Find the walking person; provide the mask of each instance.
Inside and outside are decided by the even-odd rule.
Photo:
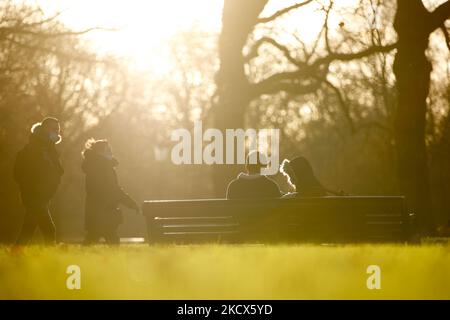
[[[55,118],[48,117],[32,126],[29,142],[18,152],[14,166],[14,179],[18,183],[20,190],[22,202],[25,208],[25,215],[20,233],[15,244],[22,245],[28,244],[38,227],[41,231],[46,244],[55,244],[55,227],[49,209],[49,204],[59,185],[63,171],[55,145],[61,141],[59,121]]]
[[[103,237],[108,244],[120,244],[120,239],[116,231],[123,220],[121,210],[117,207],[121,204],[139,213],[139,208],[137,204],[119,185],[115,168],[119,163],[114,157],[110,146],[107,140],[100,140],[90,139],[86,142],[84,151],[82,153],[83,158],[82,169],[85,174],[86,202],[85,205],[85,226],[87,233],[84,243],[89,244],[97,243]]]

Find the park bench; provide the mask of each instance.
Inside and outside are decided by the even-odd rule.
[[[414,214],[407,214],[404,197],[365,197],[343,196],[335,197],[285,199],[255,199],[237,200],[215,199],[187,200],[165,200],[145,201],[143,205],[143,213],[146,219],[149,243],[194,243],[199,242],[252,243],[300,243],[304,242],[321,243],[398,242],[407,242],[411,237]]]

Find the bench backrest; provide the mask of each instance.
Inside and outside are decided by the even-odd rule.
[[[403,197],[323,197],[317,198],[234,200],[216,199],[194,200],[161,200],[144,202],[143,210],[147,223],[149,242],[187,242],[210,241],[243,242],[354,242],[405,241],[409,239],[411,216],[406,213]]]

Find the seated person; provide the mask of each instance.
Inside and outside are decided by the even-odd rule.
[[[252,151],[247,155],[246,162],[246,173],[241,172],[238,177],[230,182],[227,189],[227,199],[257,198],[277,198],[282,195],[276,182],[264,175],[261,175],[261,169],[267,166],[267,159],[265,155],[257,151]],[[256,152],[256,163],[252,164],[250,160],[254,157]]]
[[[318,197],[327,196],[328,192],[334,195],[346,195],[342,192],[336,192],[329,190],[322,186],[322,185],[315,176],[312,167],[306,158],[302,157],[297,157],[290,161],[285,159],[280,167],[280,172],[286,177],[289,184],[294,188],[296,192],[286,194],[282,198],[309,197]]]

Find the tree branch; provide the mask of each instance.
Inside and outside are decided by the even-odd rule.
[[[258,83],[250,85],[250,93],[251,97],[255,98],[260,96],[263,94],[274,94],[282,91],[287,92],[291,94],[298,95],[302,95],[311,93],[315,92],[319,89],[321,85],[321,81],[313,82],[306,84],[301,84],[299,80],[293,79],[286,81],[281,80],[279,81],[275,81],[272,79],[267,79]]]
[[[319,66],[324,64],[328,64],[334,61],[349,61],[359,59],[378,53],[383,53],[391,51],[397,48],[397,42],[389,45],[383,46],[372,46],[369,48],[358,52],[352,53],[332,53],[322,58],[317,59],[312,66]]]
[[[25,29],[27,28],[13,27],[0,27],[0,33],[9,34],[27,34],[32,35],[37,37],[48,38],[58,37],[71,36],[75,36],[85,34],[97,30],[108,31],[112,31],[115,29],[109,29],[97,27],[87,29],[79,31],[68,31],[54,32],[54,33],[35,31]]]
[[[396,48],[397,43],[386,46],[374,46],[359,52],[346,54],[340,53],[332,53],[325,57],[321,58],[310,64],[303,63],[299,62],[298,69],[294,71],[288,71],[275,74],[257,83],[250,85],[251,91],[251,95],[255,97],[263,94],[267,94],[284,91],[296,94],[301,94],[310,93],[318,89],[323,82],[326,82],[326,77],[328,65],[334,61],[348,61],[362,58],[377,53],[384,52],[388,52]],[[330,82],[326,84],[337,93],[339,99],[339,92],[337,92]]]
[[[272,15],[268,17],[264,17],[257,19],[257,23],[266,23],[272,21],[285,14],[291,11],[306,5],[314,1],[312,0],[306,0],[306,1],[299,3],[297,3],[291,6],[285,8],[278,11]]]
[[[25,24],[24,26],[27,27],[33,27],[42,25],[53,21],[58,19],[61,15],[60,11],[59,13],[58,11],[57,13],[45,19],[40,20],[35,22]]]
[[[354,122],[351,116],[348,106],[345,101],[344,97],[340,89],[332,84],[327,78],[324,82],[330,89],[334,91],[338,99],[341,110],[343,113],[350,127],[351,133],[355,133],[355,127]]]
[[[30,50],[37,51],[41,51],[45,52],[76,61],[97,64],[103,63],[104,64],[109,62],[107,61],[99,60],[95,58],[90,57],[87,55],[82,56],[78,55],[79,56],[75,55],[56,49],[50,48],[48,48],[44,46],[36,46],[25,44],[10,38],[7,38],[6,40],[16,45]]]
[[[334,1],[330,1],[330,3],[327,9],[325,9],[326,15],[325,14],[324,29],[325,33],[324,36],[326,48],[329,54],[330,53],[332,52],[330,43],[329,34],[329,26],[328,28],[329,16],[331,11],[334,5]]]
[[[251,49],[249,53],[245,58],[245,62],[247,62],[254,58],[258,55],[258,51],[261,46],[266,43],[270,44],[281,51],[289,62],[299,67],[304,66],[304,63],[301,62],[295,59],[291,54],[288,48],[285,46],[279,43],[275,40],[269,37],[263,37],[256,41]]]
[[[433,31],[440,27],[444,24],[446,20],[450,18],[450,0],[443,3],[436,8],[430,15],[431,31]]]

